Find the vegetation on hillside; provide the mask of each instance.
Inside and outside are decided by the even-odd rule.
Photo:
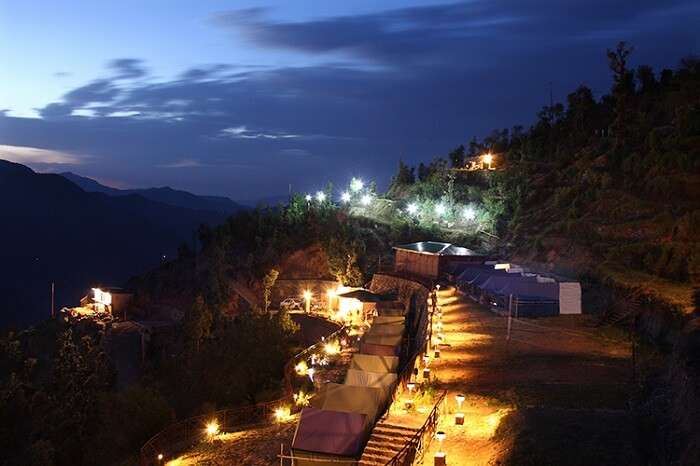
[[[631,48],[622,43],[607,54],[614,83],[610,94],[596,99],[589,88],[581,86],[567,96],[566,104],[554,103],[538,112],[536,123],[526,131],[521,127],[495,131],[480,142],[472,140],[466,149],[461,145],[445,157],[418,167],[418,176],[414,177],[414,169],[402,163],[389,192],[394,199],[406,201],[423,196],[458,203],[474,203],[500,238],[507,254],[528,262],[563,266],[574,273],[610,276],[630,270],[642,274],[660,290],[664,281],[689,284],[700,279],[700,63],[695,59],[684,59],[676,70],[663,69],[659,74],[646,65],[633,70],[627,67]],[[468,171],[457,170],[469,160],[486,152],[493,153],[496,170]]]

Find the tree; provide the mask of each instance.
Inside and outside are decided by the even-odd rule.
[[[633,51],[633,47],[628,47],[625,41],[619,42],[614,50],[608,49],[607,54],[610,69],[613,73],[614,87],[613,89],[614,93],[631,93],[634,89],[632,73],[627,69],[627,62],[629,57]]]
[[[271,269],[263,278],[263,296],[264,310],[267,314],[271,301],[272,289],[279,275],[279,271],[275,269]]]
[[[410,167],[401,160],[400,159],[398,172],[393,182],[397,185],[409,185],[414,183],[415,179],[414,168]]]
[[[460,144],[457,148],[453,149],[448,155],[451,162],[453,168],[461,168],[464,166],[465,156],[465,147]]]
[[[430,170],[428,166],[427,166],[422,162],[421,162],[418,167],[418,180],[421,182],[425,182],[428,178],[430,175]]]
[[[213,315],[201,295],[196,297],[193,304],[185,315],[183,320],[184,328],[184,335],[187,346],[196,353],[200,352],[200,347],[203,340],[211,334],[213,321]]]

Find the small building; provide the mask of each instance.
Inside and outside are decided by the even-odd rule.
[[[71,308],[74,312],[81,315],[98,314],[107,314],[114,318],[120,317],[126,321],[126,312],[133,297],[133,293],[118,287],[100,288],[92,288],[88,294],[81,299],[79,308]]]
[[[481,264],[488,258],[469,249],[448,243],[429,241],[425,241],[395,246],[395,271],[435,279],[439,278],[457,263],[476,264]]]

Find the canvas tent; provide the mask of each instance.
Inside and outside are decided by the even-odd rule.
[[[312,400],[311,405],[317,408],[334,411],[362,413],[366,415],[366,431],[368,435],[373,425],[377,418],[381,415],[388,400],[387,394],[385,388],[361,386],[347,385],[332,383],[328,383],[323,386]]]
[[[395,356],[378,356],[365,354],[355,353],[352,357],[349,368],[362,370],[370,372],[387,372],[396,373],[398,368],[399,358]]]
[[[346,374],[344,385],[359,386],[378,388],[384,392],[383,396],[386,401],[391,397],[394,387],[397,382],[397,375],[392,373],[379,373],[362,371],[355,369],[350,369]]]
[[[380,301],[375,304],[375,308],[379,316],[401,316],[405,315],[406,311],[406,307],[402,302],[398,301]]]
[[[404,324],[405,320],[404,316],[383,316],[381,315],[376,317],[373,321],[373,325],[398,324],[396,323]]]
[[[396,255],[395,260],[395,268],[397,272],[403,272],[432,279],[436,279],[445,271],[447,266],[454,262],[483,262],[484,258],[473,251],[469,249],[448,243],[437,242],[433,241],[420,242],[400,245],[394,247]]]
[[[294,464],[298,466],[348,466],[356,464],[356,459],[360,457],[366,438],[367,415],[362,413],[326,410],[310,407],[302,409],[292,443],[292,454],[294,458]],[[307,461],[303,459],[313,459],[313,461]]]

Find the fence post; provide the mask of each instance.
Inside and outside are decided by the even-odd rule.
[[[510,293],[509,298],[508,314],[507,329],[507,339],[508,343],[510,341],[511,333],[512,317],[512,313],[513,295],[511,294]]]

